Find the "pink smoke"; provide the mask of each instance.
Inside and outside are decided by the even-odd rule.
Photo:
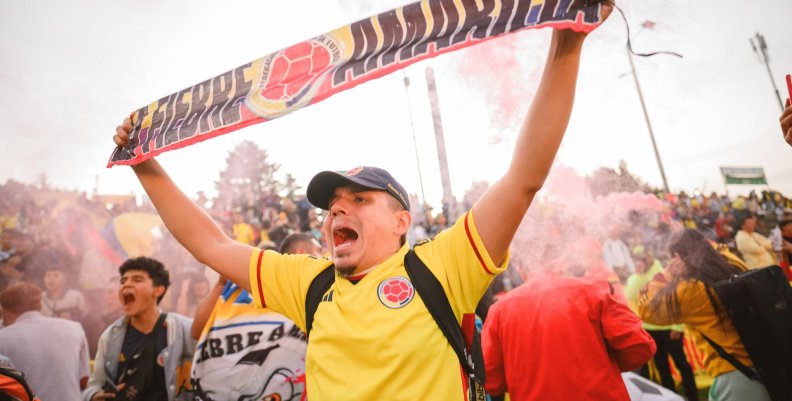
[[[584,239],[603,241],[613,229],[633,229],[629,214],[636,213],[654,218],[663,211],[663,204],[655,195],[638,192],[614,192],[605,196],[593,197],[584,177],[580,176],[573,168],[561,165],[556,165],[523,221],[512,242],[512,257],[516,264],[530,270],[549,266],[555,264],[554,259],[575,257],[575,252],[571,251],[574,244]]]
[[[491,126],[499,130],[505,130],[519,125],[535,90],[542,68],[542,59],[544,51],[541,45],[541,36],[534,32],[526,34],[518,33],[509,35],[472,46],[461,51],[455,62],[456,71],[464,80],[468,86],[483,95],[482,99],[489,105],[491,117]],[[498,141],[502,138],[494,138]]]

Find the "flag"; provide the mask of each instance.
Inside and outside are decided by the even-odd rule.
[[[721,167],[720,169],[726,185],[768,185],[763,167],[751,167],[747,168],[737,167]]]
[[[601,23],[601,3],[593,0],[422,0],[366,18],[268,55],[160,99],[133,112],[131,116],[133,127],[128,145],[113,151],[108,166],[136,164],[163,152],[183,147],[254,124],[274,119],[370,80],[380,77],[419,61],[519,30],[548,27],[586,32],[593,30]]]

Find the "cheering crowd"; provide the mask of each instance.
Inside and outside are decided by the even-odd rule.
[[[705,296],[707,286],[738,273],[777,264],[788,274],[792,243],[792,201],[775,191],[741,197],[654,193],[609,195],[576,205],[535,197],[544,184],[570,118],[584,34],[558,29],[553,34],[545,71],[517,140],[512,161],[504,175],[458,215],[446,210],[440,213],[417,203],[389,172],[375,167],[358,167],[343,173],[323,171],[310,180],[305,197],[294,199],[267,194],[260,202],[224,205],[186,197],[153,158],[132,167],[152,204],[119,203],[110,208],[99,199],[7,182],[0,190],[2,245],[0,253],[0,300],[4,325],[0,330],[0,375],[28,383],[30,388],[0,387],[0,397],[32,390],[42,400],[415,400],[505,399],[520,400],[629,400],[621,372],[637,371],[676,392],[668,357],[672,357],[687,400],[699,399],[690,359],[682,350],[682,337],[693,334],[712,382],[710,400],[771,400],[764,383],[750,378],[752,362],[729,317]],[[697,337],[710,337],[749,369],[747,374]],[[126,118],[112,139],[120,146],[127,145],[132,122]],[[781,127],[790,137],[789,104]]]

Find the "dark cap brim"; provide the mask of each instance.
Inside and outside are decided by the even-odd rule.
[[[387,188],[375,183],[353,176],[348,176],[341,173],[330,171],[322,171],[314,176],[308,185],[306,192],[308,201],[314,206],[324,210],[329,210],[329,202],[334,195],[337,188],[352,184],[359,185],[374,190],[381,190],[387,192]]]

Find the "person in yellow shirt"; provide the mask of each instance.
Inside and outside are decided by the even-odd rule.
[[[775,264],[775,259],[772,252],[772,242],[767,238],[755,231],[757,223],[757,216],[752,213],[737,219],[737,225],[739,229],[735,237],[736,246],[743,258],[747,266],[752,269],[770,266]]]
[[[174,237],[201,262],[250,292],[257,304],[285,315],[306,330],[305,297],[312,280],[330,264],[335,266],[334,281],[316,310],[309,336],[306,366],[307,392],[312,400],[465,400],[468,394],[466,377],[456,355],[407,277],[403,261],[409,249],[405,236],[412,222],[407,192],[386,170],[370,167],[355,168],[344,173],[326,171],[317,174],[307,187],[308,200],[315,206],[329,211],[322,228],[331,259],[266,252],[230,239],[216,223],[180,191],[153,157],[131,167]],[[437,235],[434,240],[415,247],[415,253],[438,279],[458,321],[471,314],[494,276],[507,267],[510,243],[532,201],[546,179],[569,121],[585,33],[558,28],[553,32],[544,73],[517,139],[512,160],[505,174],[453,226]],[[116,130],[114,141],[118,146],[127,146],[132,122],[127,118]],[[612,11],[612,3],[602,1],[599,10],[603,21]],[[346,156],[334,153],[336,161]]]
[[[666,270],[653,278],[641,292],[638,303],[639,315],[646,322],[658,325],[685,324],[692,330],[708,337],[743,364],[752,368],[752,362],[739,336],[726,312],[717,300],[717,295],[712,291],[714,305],[707,292],[709,285],[743,271],[718,252],[700,232],[692,229],[685,229],[672,240],[670,251],[673,257]],[[700,336],[695,336],[697,347],[704,352],[704,363],[707,373],[715,378],[708,395],[711,401],[771,401],[762,383],[750,379],[717,354],[713,347]]]
[[[254,242],[255,234],[252,226],[244,222],[244,218],[241,212],[234,212],[232,216],[232,223],[233,221],[232,230],[233,236],[236,241],[249,245],[256,245]]]
[[[661,385],[673,391],[677,391],[671,372],[669,361],[669,356],[673,359],[674,363],[682,378],[682,383],[687,401],[698,401],[698,397],[694,374],[692,368],[685,355],[683,345],[684,326],[680,324],[668,326],[662,326],[644,322],[643,327],[655,341],[657,349],[653,359],[661,380]],[[659,260],[655,259],[651,254],[647,253],[644,246],[640,245],[633,248],[632,255],[636,271],[628,277],[624,290],[625,296],[633,312],[638,310],[637,304],[641,289],[657,274],[661,274],[664,270]],[[649,367],[646,363],[639,372],[642,376],[649,378]]]

